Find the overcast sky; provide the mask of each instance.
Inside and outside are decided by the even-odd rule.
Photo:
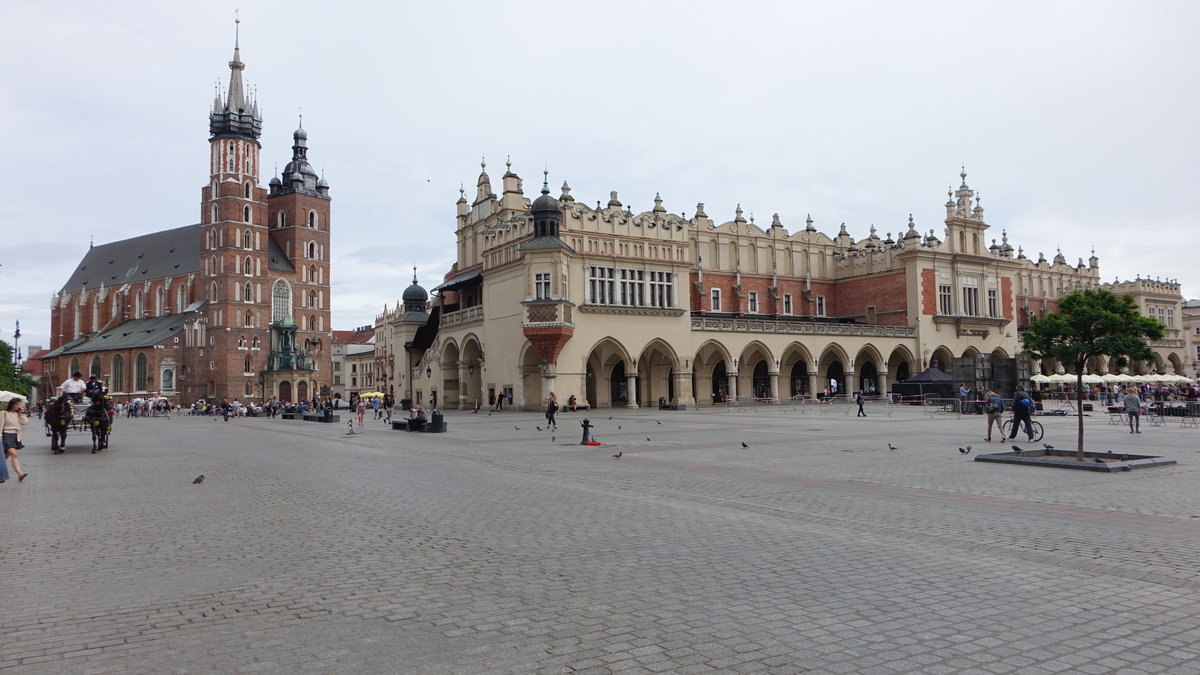
[[[5,76],[0,79],[1,185],[0,338],[12,343],[13,320],[21,320],[22,345],[49,344],[49,302],[85,254],[90,237],[100,244],[197,222],[208,169],[207,117],[216,82],[227,83],[238,7],[244,75],[264,111],[263,167],[284,165],[302,108],[312,162],[332,186],[333,317],[338,330],[371,323],[385,303],[395,304],[417,265],[421,285],[435,287],[454,259],[455,202],[462,183],[472,198],[482,156],[497,192],[507,155],[533,197],[548,166],[555,196],[565,178],[579,202],[607,201],[610,189],[635,211],[648,210],[657,191],[670,212],[692,214],[698,201],[717,222],[731,219],[737,203],[765,227],[776,212],[790,233],[802,228],[807,213],[829,235],[844,221],[853,236],[902,232],[910,212],[920,229],[942,233],[946,193],[964,164],[997,239],[1002,229],[1033,258],[1061,250],[1072,264],[1095,248],[1104,281],[1150,275],[1181,280],[1185,297],[1200,297],[1195,187],[1200,181],[1198,99],[1200,2],[663,2],[287,2],[9,2],[3,7]]]

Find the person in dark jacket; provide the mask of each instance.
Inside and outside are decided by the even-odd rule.
[[[1019,427],[1023,423],[1030,442],[1032,442],[1034,434],[1031,416],[1035,404],[1033,400],[1025,391],[1019,389],[1014,393],[1013,402],[1013,423],[1009,438],[1014,439],[1018,432]]]

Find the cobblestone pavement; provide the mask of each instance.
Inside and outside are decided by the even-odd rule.
[[[192,418],[119,420],[110,450],[92,456],[77,436],[65,455],[50,455],[47,440],[30,434],[22,460],[30,478],[0,485],[0,668],[21,672],[509,672],[1200,673],[1200,429],[1149,427],[1136,436],[1098,416],[1085,418],[1090,449],[1162,453],[1179,465],[1114,474],[979,463],[956,450],[969,443],[976,453],[1007,450],[1009,442],[986,443],[982,418],[873,409],[867,418],[787,407],[676,412],[605,410],[562,415],[553,433],[537,413],[448,414],[449,434],[409,434],[372,422],[352,437],[345,426],[278,420]],[[1052,444],[1073,446],[1075,418],[1042,418]],[[579,419],[589,414],[602,447],[580,447]]]

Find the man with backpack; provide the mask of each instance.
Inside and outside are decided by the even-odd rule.
[[[986,394],[985,408],[987,415],[987,432],[986,441],[992,441],[992,427],[994,423],[996,427],[1000,432],[1000,436],[1003,437],[1002,418],[1004,407],[1003,399],[997,395],[994,391],[989,390]]]
[[[1020,389],[1014,393],[1013,402],[1013,423],[1009,438],[1014,439],[1022,423],[1023,423],[1030,442],[1033,441],[1034,434],[1032,423],[1031,415],[1035,405],[1033,400],[1027,393]]]

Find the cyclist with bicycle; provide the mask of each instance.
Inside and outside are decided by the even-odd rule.
[[[1024,423],[1026,432],[1031,443],[1034,439],[1034,431],[1032,423],[1031,415],[1035,405],[1033,399],[1024,391],[1019,389],[1015,391],[1013,398],[1013,414],[1012,427],[1009,438],[1014,440],[1022,422]]]

